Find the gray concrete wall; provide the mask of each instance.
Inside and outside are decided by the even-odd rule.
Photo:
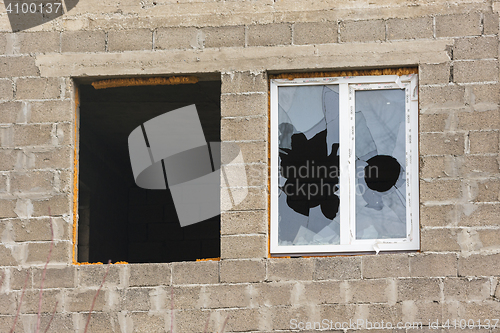
[[[55,245],[43,296],[43,323],[58,302],[51,332],[83,332],[88,310],[105,273],[106,265],[80,266],[72,264],[73,166],[75,138],[74,78],[141,75],[222,73],[222,140],[240,144],[250,169],[266,170],[268,149],[268,72],[305,71],[419,66],[420,88],[420,200],[421,252],[412,253],[312,258],[268,258],[268,194],[265,173],[256,172],[246,201],[221,216],[221,261],[112,265],[93,312],[90,332],[163,332],[171,330],[171,288],[174,293],[174,332],[202,332],[207,318],[210,314],[209,331],[218,331],[229,314],[227,331],[269,332],[290,329],[290,319],[305,321],[362,319],[390,322],[466,319],[482,320],[498,318],[500,291],[497,280],[500,274],[500,177],[498,161],[500,117],[499,110],[498,34],[500,2],[488,0],[424,1],[331,1],[313,2],[288,0],[224,1],[82,1],[65,16],[21,33],[11,33],[6,13],[0,15],[0,266],[6,278],[0,290],[0,332],[10,331],[26,274],[29,280],[17,332],[34,332],[41,274],[49,248],[48,207],[54,217]]]

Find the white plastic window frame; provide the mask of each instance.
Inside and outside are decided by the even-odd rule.
[[[302,255],[347,254],[354,254],[384,251],[408,251],[419,250],[420,246],[419,233],[419,200],[418,157],[418,76],[414,74],[400,76],[394,75],[372,76],[305,78],[298,78],[293,80],[283,79],[271,79],[270,84],[270,108],[271,142],[270,149],[271,157],[270,166],[271,170],[270,187],[271,204],[270,219],[270,254],[298,256]],[[341,126],[339,137],[340,177],[339,181],[340,187],[340,243],[333,245],[278,245],[278,175],[279,171],[278,158],[278,87],[293,86],[298,85],[338,85],[339,91],[339,123],[347,126]],[[403,238],[379,239],[367,239],[359,240],[355,239],[356,232],[355,209],[355,163],[354,159],[355,143],[355,93],[359,90],[373,90],[376,89],[405,89],[406,173],[407,237]]]

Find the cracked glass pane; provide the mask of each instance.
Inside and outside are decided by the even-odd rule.
[[[278,203],[279,210],[278,227],[278,245],[314,245],[339,244],[339,152],[339,105],[338,86],[328,85],[312,85],[295,87],[278,87],[279,172],[278,181],[280,189]]]
[[[356,179],[356,239],[375,239],[402,238],[406,237],[406,190],[405,167],[405,91],[400,89],[388,89],[386,90],[364,90],[355,92],[355,135]]]

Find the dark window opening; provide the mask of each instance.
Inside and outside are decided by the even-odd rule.
[[[195,103],[207,143],[220,140],[220,81],[200,81],[195,84],[123,87],[96,90],[90,84],[79,85],[80,98],[79,161],[79,213],[77,261],[84,262],[126,261],[132,263],[147,263],[181,261],[220,257],[220,215],[186,227],[180,227],[174,204],[169,190],[152,190],[139,188],[135,183],[128,151],[128,136],[136,128],[148,120],[165,113]]]

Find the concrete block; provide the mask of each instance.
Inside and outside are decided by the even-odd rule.
[[[308,318],[308,308],[304,306],[299,306],[295,307],[274,307],[270,308],[268,315],[270,318],[270,325],[271,331],[289,331],[292,329],[297,329],[299,326],[295,327],[289,322],[293,319],[297,319],[298,323],[303,317],[305,322],[305,318]],[[329,318],[331,317],[324,316],[322,312],[320,319],[321,318]]]
[[[15,168],[18,154],[19,153],[23,154],[18,150],[5,149],[1,149],[3,150],[0,150],[0,171],[5,171],[12,170]]]
[[[76,266],[70,265],[72,266],[66,266],[48,267],[45,274],[44,288],[76,288]],[[40,288],[42,279],[43,272],[43,268],[33,268],[32,273],[34,286]]]
[[[85,290],[79,289],[70,289],[67,291],[65,309],[66,311],[75,312],[89,311],[92,305],[93,300],[97,292],[97,288],[95,289],[89,289]],[[101,290],[98,295],[95,301],[94,306],[94,311],[102,311],[106,303],[106,297],[109,292],[105,290]]]
[[[19,51],[21,54],[32,53],[49,53],[60,52],[60,32],[42,31],[38,31],[36,32],[20,32],[16,34],[19,47]]]
[[[28,280],[26,284],[26,288],[28,289],[32,289],[33,288],[32,277],[32,268],[11,267],[10,272],[10,282],[8,287],[13,290],[20,290],[24,287],[26,279],[27,274],[28,276]],[[8,283],[5,279],[4,284]]]
[[[314,264],[314,260],[311,258],[276,258],[274,259],[268,259],[267,270],[268,277],[266,278],[270,281],[285,281],[308,280],[313,280]]]
[[[254,117],[250,118],[225,118],[221,119],[221,141],[246,141],[250,140],[263,141],[267,141],[268,125],[268,117]]]
[[[231,208],[232,211],[240,211],[257,210],[261,210],[266,209],[267,205],[267,193],[265,188],[257,188],[248,188],[244,190],[247,191],[246,196],[242,202],[238,204]],[[224,191],[230,190],[231,191],[238,191],[242,189],[240,188],[239,190],[234,188],[223,188]],[[229,200],[226,195],[226,199],[223,198],[223,200]]]
[[[74,121],[74,107],[73,103],[69,100],[59,100],[57,101],[31,102],[30,105],[30,122],[36,123],[39,122],[51,122]]]
[[[110,312],[112,313],[102,312],[93,312],[90,319],[88,328],[88,332],[111,333],[119,333],[119,324],[118,320],[116,317],[116,313]],[[87,320],[88,314],[84,313],[78,315],[78,319],[84,327]]]
[[[471,99],[471,103],[476,111],[483,111],[496,110],[500,102],[500,85],[495,83],[496,84],[479,84],[468,87],[470,94]]]
[[[436,277],[453,276],[457,276],[457,258],[455,254],[424,254],[418,253],[414,255],[409,257],[410,263],[410,271],[412,277]]]
[[[17,217],[17,215],[14,210],[15,210],[16,206],[16,200],[0,199],[0,217],[3,218],[8,218]]]
[[[449,83],[450,79],[450,63],[443,63],[439,64],[421,64],[419,68],[419,82],[421,85],[432,84],[445,84]]]
[[[4,245],[0,245],[0,265],[5,266],[13,266],[18,264],[14,257],[13,257],[11,248],[13,247],[8,248]]]
[[[458,217],[458,213],[455,205],[422,205],[420,208],[420,222],[421,226],[450,226],[456,223]]]
[[[54,172],[50,171],[32,171],[30,172],[18,172],[12,173],[11,178],[11,191],[14,193],[22,192],[25,193],[36,193],[51,192],[54,187]]]
[[[475,235],[476,231],[470,231],[469,233],[473,238],[477,237],[479,238],[478,247],[483,250],[494,250],[500,247],[500,230],[496,229],[494,230],[477,230],[477,236]]]
[[[226,317],[230,318],[227,323],[226,328],[228,332],[243,332],[255,331],[259,330],[260,326],[260,322],[261,314],[259,309],[229,309],[218,312],[222,318]]]
[[[12,102],[6,102],[0,103],[0,123],[8,124],[10,123],[25,122],[26,118],[21,115],[22,111],[25,106],[22,102],[16,101],[17,102],[10,101]]]
[[[324,258],[315,258],[314,277],[313,275],[314,280],[338,280],[361,279],[361,262],[363,260],[359,257],[326,257]]]
[[[396,18],[387,20],[387,39],[390,40],[413,39],[429,38],[433,38],[433,21],[432,17],[417,17],[413,18]]]
[[[496,220],[500,214],[500,204],[468,204],[464,206],[458,220],[458,226],[470,227],[481,226],[497,226]]]
[[[6,312],[1,314],[7,314],[3,316],[0,316],[0,327],[7,328],[8,328],[9,331],[12,326],[13,326],[15,319],[16,303],[15,296],[13,293],[9,295],[4,295],[0,296],[0,298],[5,298],[4,304],[8,304],[14,308],[14,310],[12,310],[13,314],[11,315],[6,315],[10,313]],[[17,328],[14,332],[17,333],[23,333],[22,329]],[[23,315],[19,316],[22,318]],[[6,332],[10,332],[6,330]]]
[[[72,210],[73,201],[72,200],[72,195],[66,194],[62,194],[60,195],[55,195],[48,198],[44,198],[35,200],[32,200],[33,210],[32,216],[36,217],[39,216],[47,216],[50,207],[51,215],[56,216],[65,214],[69,214]]]
[[[250,234],[260,233],[263,234],[267,232],[267,216],[266,211],[263,210],[259,211],[249,211],[229,212],[225,212],[221,214],[221,235]]]
[[[303,292],[301,292],[298,300],[299,304],[309,304],[313,305],[318,304],[337,304],[346,302],[345,287],[343,282],[339,281],[322,281],[320,282],[309,282],[303,284]]]
[[[231,72],[227,73],[221,73],[221,93],[234,93],[257,92],[267,92],[267,76],[265,72],[260,72],[256,73],[250,72]]]
[[[333,329],[335,328],[334,325],[337,322],[343,323],[344,322],[349,322],[349,320],[355,322],[357,319],[356,313],[355,315],[357,305],[353,304],[331,304],[327,305],[323,305],[316,307],[315,312],[320,312],[320,318],[326,318],[332,322]],[[292,317],[288,316],[287,318],[307,318],[307,316],[296,316]],[[290,329],[290,325],[288,322],[288,326]]]
[[[102,283],[104,277],[108,268],[107,264],[98,264],[94,265],[82,265],[78,267],[78,287],[85,287],[98,288]],[[124,273],[125,266],[120,264],[116,265],[111,265],[108,272],[104,286],[105,287],[110,287],[117,286],[121,285],[121,280],[120,276]]]
[[[268,179],[269,177],[268,172],[268,168],[266,164],[250,164],[245,166],[247,181],[247,186],[256,187],[264,187],[268,185]],[[239,166],[234,165],[232,166],[226,166],[224,169],[225,174],[230,178],[239,175],[240,170]],[[232,174],[234,176],[229,176]]]
[[[399,302],[395,304],[373,304],[363,305],[364,310],[368,312],[367,321],[374,322],[378,320],[386,322],[397,322],[402,316],[402,306]],[[365,323],[365,327],[369,327],[369,323]]]
[[[73,319],[71,314],[64,313],[60,314],[61,313],[56,313],[52,319],[52,313],[41,313],[41,328],[47,328],[50,320],[50,327],[48,332],[53,331],[60,333],[72,333],[76,331],[76,329],[74,326]],[[32,323],[36,324],[36,315],[30,315],[33,319]]]
[[[41,311],[47,313],[51,313],[56,307],[56,312],[62,312],[63,306],[62,297],[63,299],[62,291],[57,289],[45,290],[44,288],[43,293]],[[39,309],[39,298],[40,290],[35,289],[33,290],[26,290],[24,295],[23,302],[21,306],[21,313],[25,313],[37,314]],[[56,302],[58,302],[57,307]],[[20,295],[17,296],[20,297]]]
[[[172,305],[172,290],[173,292],[173,303],[174,309],[178,310],[191,309],[200,309],[205,305],[204,298],[206,294],[202,291],[202,287],[198,286],[188,286],[184,285],[179,287],[173,287],[162,289],[152,296],[151,301],[154,302],[158,300],[160,301],[159,308],[162,309],[171,309]]]
[[[97,30],[95,31],[63,31],[61,34],[61,52],[105,52],[105,32]]]
[[[463,86],[451,85],[446,86],[438,87],[419,87],[419,104],[421,110],[424,111],[431,108],[441,108],[464,107],[466,106],[465,101],[465,89]]]
[[[462,197],[462,184],[460,180],[435,180],[431,181],[420,181],[420,198],[421,202],[432,201],[447,201],[460,198]]]
[[[491,179],[491,180],[482,181],[478,183],[477,193],[475,197],[475,202],[498,202],[500,199],[500,180]]]
[[[359,21],[344,21],[340,23],[340,42],[363,42],[378,41],[382,41],[386,39],[385,20],[361,20]]]
[[[128,267],[130,273],[128,285],[132,287],[139,286],[149,286],[170,285],[171,277],[171,264],[129,264]]]
[[[469,135],[470,153],[475,154],[484,154],[491,153],[495,154],[499,152],[499,136],[498,132],[494,131],[472,131]]]
[[[7,79],[0,79],[0,101],[12,100],[13,96],[13,83],[11,80]]]
[[[33,125],[30,124],[26,125],[17,125],[13,126],[13,142],[14,146],[18,147],[25,146],[33,146],[50,145],[52,142],[52,135],[51,135],[53,127],[52,124],[43,124],[39,125],[37,124]]]
[[[440,280],[433,278],[410,278],[408,279],[401,279],[397,280],[398,301],[414,300],[439,301],[441,300]]]
[[[337,22],[306,22],[302,23],[295,23],[293,26],[293,45],[319,44],[336,43],[338,40],[338,26]]]
[[[219,282],[219,261],[203,261],[201,262],[180,262],[172,263],[172,284],[213,284]]]
[[[50,242],[41,242],[39,243],[28,243],[27,248],[27,253],[26,264],[41,264],[46,262],[50,247]],[[72,246],[71,242],[67,241],[59,241],[54,243],[50,261],[52,263],[67,263],[71,262],[72,254]]]
[[[459,133],[420,133],[420,151],[421,155],[463,155],[464,151],[465,139],[463,134]]]
[[[212,286],[206,286],[205,291],[208,295],[208,301],[207,308],[224,308],[245,307],[249,307],[250,303],[250,294],[247,289],[248,289],[247,285],[216,285]]]
[[[206,321],[211,312],[204,310],[197,309],[195,310],[185,310],[176,312],[173,328],[173,332],[202,332],[205,326]],[[208,331],[217,332],[217,329],[220,329],[220,326],[213,321],[216,319],[210,319],[209,324]],[[167,318],[166,322],[166,326],[170,331],[170,318]]]
[[[453,229],[422,229],[421,232],[421,251],[425,252],[426,251],[440,252],[443,251],[459,251],[462,249],[458,243],[458,236],[459,230]]]
[[[156,35],[154,44],[156,49],[199,49],[203,47],[203,42],[204,40],[202,32],[198,29],[193,27],[173,27],[171,28],[162,28],[158,29]]]
[[[384,254],[382,255],[367,255],[362,257],[362,276],[366,279],[392,277],[410,277],[409,266],[409,259],[407,254]]]
[[[500,110],[492,110],[494,111],[474,112],[464,112],[458,113],[458,123],[457,127],[461,130],[477,130],[500,129]]]
[[[26,156],[26,167],[36,169],[71,169],[73,166],[73,150],[69,147],[63,147],[61,148],[41,148],[25,149],[23,156]]]
[[[255,287],[259,300],[259,304],[266,306],[290,306],[292,303],[292,296],[293,290],[295,283],[272,283],[264,283],[256,284]],[[330,290],[323,290],[322,297],[330,295]],[[305,288],[305,291],[302,295],[306,297],[310,295],[307,291],[309,290]],[[316,291],[319,289],[315,289]]]
[[[7,44],[8,46],[8,40],[11,38],[12,34],[3,33],[1,34],[0,35],[0,54],[7,54],[8,51],[10,51],[12,50],[8,50]],[[12,52],[8,52],[10,53]]]
[[[252,260],[224,260],[220,262],[220,281],[223,283],[235,283],[258,282],[264,281],[266,278],[266,265],[265,261],[259,260],[258,261]]]
[[[56,130],[54,134],[54,144],[59,146],[70,145],[74,144],[73,134],[74,130],[74,124],[66,123],[57,123],[56,126]]]
[[[286,45],[290,45],[292,42],[292,30],[290,24],[280,23],[274,23],[272,24],[267,24],[249,25],[247,28],[247,40],[248,46],[265,46]]]
[[[267,152],[268,148],[267,142],[259,141],[254,141],[252,142],[238,142],[237,144],[241,151],[245,163],[267,163],[268,156]],[[222,147],[222,156],[227,153],[224,147]]]
[[[254,94],[227,94],[221,96],[221,117],[231,117],[254,116],[263,116],[267,115],[268,109],[268,98],[267,94],[263,93],[258,93]]]
[[[454,44],[453,51],[453,60],[472,59],[477,59],[494,58],[498,56],[498,39],[494,37],[474,37],[472,38],[464,38],[456,39]]]
[[[130,312],[126,314],[126,318],[130,318],[133,324],[133,328],[134,332],[141,333],[156,333],[165,332],[166,328],[165,327],[165,317],[161,314],[154,314],[146,312]]]
[[[487,35],[498,34],[499,30],[499,17],[498,13],[494,12],[492,13],[483,13],[483,34]]]
[[[482,302],[466,302],[462,303],[463,305],[461,313],[463,316],[463,318],[483,318],[483,323],[485,318],[494,318],[499,313],[500,309],[500,304],[495,300],[487,300]],[[493,326],[494,321],[491,321],[491,326]]]
[[[18,56],[14,57],[0,57],[0,77],[5,77],[9,78],[12,77],[35,76],[39,76],[39,70],[35,63],[35,58],[30,56]]]
[[[12,229],[11,236],[13,240],[17,242],[32,241],[51,241],[50,224],[50,220],[47,218],[41,218],[39,219],[18,219],[12,220]],[[52,222],[54,230],[54,240],[66,240],[72,238],[70,237],[72,230],[72,225],[64,220],[63,218],[52,218]]]
[[[499,166],[497,156],[467,156],[463,159],[460,159],[459,165],[459,169],[460,175],[468,178],[489,176],[494,175],[499,173]],[[498,152],[498,139],[497,142],[497,148],[496,152]]]
[[[24,99],[56,99],[60,97],[61,89],[61,83],[59,78],[19,78],[16,82],[16,94],[15,98],[19,100]]]
[[[248,236],[221,236],[221,258],[228,259],[258,258],[263,258],[267,256],[268,249],[267,248],[267,240],[266,236],[262,235]]]
[[[205,27],[201,30],[204,35],[204,46],[207,48],[236,47],[245,47],[245,26],[222,26],[220,27]]]
[[[476,36],[481,35],[481,22],[480,13],[475,12],[473,13],[464,14],[444,15],[440,15],[436,16],[435,21],[436,37],[449,37],[472,36]],[[461,24],[457,24],[458,21]]]
[[[455,165],[455,159],[451,156],[422,156],[420,162],[420,176],[423,178],[431,178],[452,177],[457,176]]]
[[[123,311],[149,311],[153,305],[150,299],[150,294],[156,290],[153,288],[148,288],[142,287],[140,288],[130,288],[119,291],[119,295],[120,309]]]
[[[108,51],[111,52],[127,51],[144,50],[152,50],[153,34],[151,30],[147,29],[127,29],[125,30],[114,30],[108,31]]]
[[[496,60],[478,60],[474,61],[463,61],[454,63],[453,76],[455,82],[460,83],[478,82],[491,81],[497,81],[499,76],[498,63]]]
[[[368,280],[357,280],[348,282],[348,303],[387,303],[389,299],[389,294],[387,290],[389,286],[389,281],[386,279],[370,279]]]
[[[0,193],[7,193],[8,191],[8,176],[6,175],[0,175]]]

